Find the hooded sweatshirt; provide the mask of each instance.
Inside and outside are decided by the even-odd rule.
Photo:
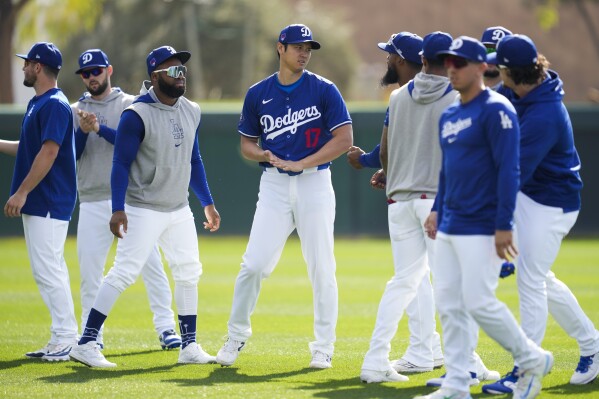
[[[456,100],[457,92],[451,89],[448,77],[422,73],[416,75],[414,79],[407,84],[392,92],[389,105],[389,120],[387,140],[388,154],[388,164],[386,172],[387,180],[386,187],[387,197],[396,201],[404,201],[416,198],[434,198],[437,192],[438,181],[441,164],[441,151],[439,143],[439,119],[442,112]]]
[[[510,97],[519,117],[521,136],[520,161],[521,177],[521,184],[520,191],[535,201],[543,205],[562,208],[566,212],[579,210],[581,205],[580,194],[582,183],[579,173],[581,163],[574,144],[573,131],[569,115],[562,101],[564,95],[563,84],[556,72],[550,70],[545,80],[538,86],[521,99],[514,94]]]
[[[90,93],[86,92],[76,103],[72,104],[74,124],[76,128],[75,134],[77,162],[77,174],[79,198],[80,202],[87,202],[111,199],[110,179],[116,129],[118,125],[122,111],[133,102],[134,96],[124,93],[118,88],[114,88],[104,99],[98,101],[92,98]],[[92,133],[84,134],[79,126],[79,117],[77,113],[77,109],[95,114],[100,126],[98,134]]]

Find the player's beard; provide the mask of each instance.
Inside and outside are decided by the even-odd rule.
[[[108,79],[105,79],[103,83],[100,83],[96,89],[92,89],[90,85],[86,86],[89,93],[93,96],[97,96],[103,94],[106,90],[108,86]]]
[[[173,84],[168,84],[159,74],[158,79],[158,86],[161,91],[162,92],[166,95],[171,98],[178,98],[184,95],[186,88],[185,86],[181,88],[177,87]]]
[[[383,87],[390,85],[395,84],[399,81],[399,76],[397,72],[394,68],[388,67],[388,68],[385,74],[381,79],[379,84]]]
[[[23,85],[27,87],[33,87],[36,82],[37,78],[36,75],[32,74],[33,75],[27,75],[29,74],[25,73],[24,78]]]
[[[484,73],[484,77],[491,78],[497,78],[500,74],[500,73],[498,69],[494,69],[492,70],[486,70]]]

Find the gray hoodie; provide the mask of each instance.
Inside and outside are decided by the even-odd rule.
[[[77,163],[77,174],[79,198],[80,202],[89,202],[111,199],[110,179],[114,149],[114,145],[95,133],[89,133],[82,153]],[[78,109],[95,114],[100,124],[116,130],[123,110],[133,103],[134,96],[124,93],[118,88],[113,88],[111,92],[103,99],[99,101],[92,98],[88,91],[76,103],[72,104],[74,124],[75,129],[79,128],[79,118],[76,111]]]
[[[441,154],[438,125],[441,113],[451,104],[455,101],[458,93],[450,88],[449,78],[441,76],[422,73],[416,75],[414,79],[407,84],[392,92],[389,104],[389,121],[387,141],[388,155],[388,163],[386,172],[387,180],[386,187],[387,197],[396,201],[405,201],[417,198],[434,198],[437,192],[439,174],[441,163]]]

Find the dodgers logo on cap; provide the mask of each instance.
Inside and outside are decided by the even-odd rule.
[[[148,55],[146,60],[147,66],[148,76],[156,69],[157,65],[159,65],[171,58],[176,58],[180,60],[183,65],[191,58],[191,53],[187,51],[183,51],[177,52],[173,47],[169,46],[161,46],[151,51]]]
[[[490,27],[485,30],[481,38],[481,42],[486,45],[497,45],[498,42],[506,36],[512,35],[511,31],[501,26],[493,26],[495,27]]]
[[[461,36],[453,40],[448,50],[439,51],[436,56],[453,55],[464,58],[471,61],[481,63],[486,61],[486,49],[483,44],[476,39],[466,36]]]
[[[85,69],[91,69],[97,67],[102,67],[104,68],[110,65],[107,55],[103,51],[99,49],[89,49],[82,53],[79,58],[79,69],[74,73],[79,74]]]
[[[305,25],[301,24],[293,24],[284,28],[281,32],[279,36],[279,42],[283,44],[310,43],[312,49],[316,50],[321,48],[321,44],[313,39],[311,30]]]

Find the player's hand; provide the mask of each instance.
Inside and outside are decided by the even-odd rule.
[[[514,242],[513,241],[513,235],[511,230],[496,230],[495,235],[495,241],[496,251],[499,258],[503,259],[509,262],[518,255],[518,252]]]
[[[111,232],[118,238],[123,238],[125,233],[127,233],[127,228],[128,220],[125,211],[117,211],[113,213],[109,224]]]
[[[385,189],[386,185],[386,175],[383,169],[379,169],[378,171],[374,173],[370,180],[370,184],[372,188],[377,189]]]
[[[99,130],[99,123],[95,114],[87,112],[82,110],[77,111],[79,118],[79,124],[82,131],[87,134],[91,132],[97,133]]]
[[[362,169],[363,167],[359,160],[360,160],[360,156],[366,153],[359,147],[355,146],[351,146],[347,154],[347,158],[348,162],[353,168],[358,169]]]
[[[303,171],[304,168],[301,162],[302,161],[284,161],[277,158],[278,159],[273,162],[271,162],[272,165],[287,172],[299,172]]]
[[[203,223],[205,230],[209,230],[211,232],[215,232],[219,229],[220,225],[221,219],[219,212],[215,208],[214,204],[204,207],[204,211],[207,221]]]
[[[5,216],[10,217],[17,217],[21,216],[21,210],[25,203],[28,196],[17,191],[8,200],[4,208],[4,212]]]
[[[424,226],[425,231],[427,235],[430,239],[436,239],[437,229],[437,220],[438,214],[436,211],[432,211],[429,215],[425,221]]]

